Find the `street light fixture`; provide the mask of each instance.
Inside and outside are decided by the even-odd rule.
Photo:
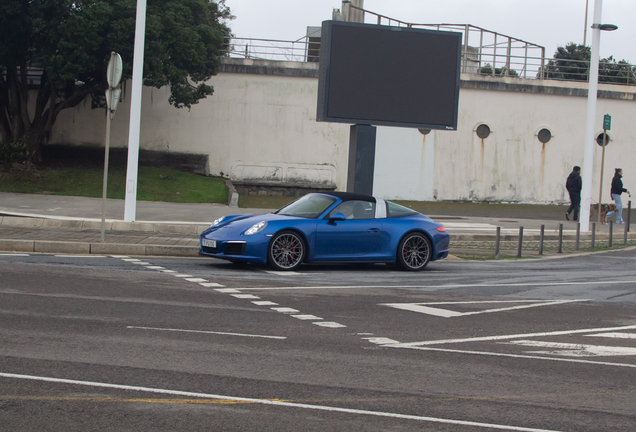
[[[594,149],[594,139],[597,95],[598,87],[599,51],[601,30],[610,31],[616,30],[618,27],[612,24],[601,24],[602,0],[595,0],[593,23],[592,28],[593,30],[590,67],[588,93],[587,114],[585,137],[584,155],[582,171],[582,195],[581,210],[579,219],[581,230],[585,232],[589,231],[589,225],[591,196],[592,176]]]

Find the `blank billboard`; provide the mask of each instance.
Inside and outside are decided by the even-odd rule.
[[[332,21],[324,21],[322,25],[320,59],[317,121],[455,130],[457,125],[462,37],[462,33]]]

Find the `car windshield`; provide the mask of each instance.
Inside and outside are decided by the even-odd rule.
[[[313,219],[317,218],[335,202],[336,198],[329,196],[317,194],[310,194],[304,196],[279,210],[275,212],[276,214],[290,216],[300,217]]]

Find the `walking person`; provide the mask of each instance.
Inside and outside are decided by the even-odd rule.
[[[568,177],[566,183],[566,188],[570,197],[571,205],[565,213],[566,220],[570,220],[570,213],[574,212],[573,213],[573,219],[571,220],[577,221],[578,219],[579,210],[581,198],[582,180],[580,174],[580,166],[574,166],[572,171]]]
[[[612,181],[611,188],[611,197],[614,201],[617,209],[616,214],[616,223],[619,224],[623,223],[622,214],[622,203],[621,194],[626,191],[629,195],[629,191],[623,187],[622,176],[623,173],[621,168],[616,168],[614,177]]]

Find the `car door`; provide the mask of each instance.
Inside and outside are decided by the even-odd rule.
[[[382,229],[381,221],[375,218],[375,203],[364,201],[345,201],[338,206],[323,219],[318,221],[315,240],[315,247],[314,260],[364,260],[365,256],[371,255],[377,252],[380,246],[380,236]],[[337,213],[343,214],[348,218],[343,220],[330,220],[329,217]]]

